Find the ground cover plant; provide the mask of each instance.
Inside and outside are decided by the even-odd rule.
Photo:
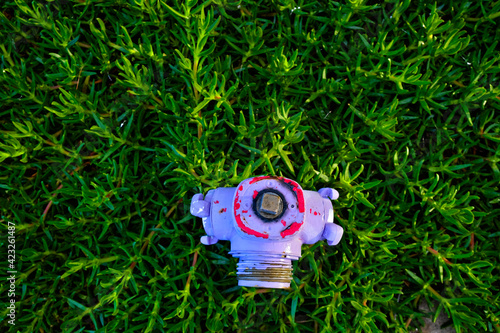
[[[22,332],[406,332],[422,326],[424,316],[434,318],[445,312],[456,332],[500,332],[499,253],[500,106],[499,1],[326,1],[276,0],[270,1],[64,0],[40,1],[6,0],[0,4],[0,126],[1,316],[0,331]],[[229,242],[203,247],[198,238],[204,234],[201,221],[188,214],[191,195],[237,184],[247,177],[264,174],[281,175],[298,181],[306,191],[332,186],[341,193],[334,205],[337,221],[346,231],[338,247],[329,247],[325,242],[303,247],[303,257],[294,264],[294,278],[289,291],[237,287],[235,259],[228,255]],[[7,267],[15,267],[16,310],[14,327],[9,322]],[[7,256],[9,222],[15,224],[16,260]],[[430,313],[417,310],[421,301],[430,304]]]

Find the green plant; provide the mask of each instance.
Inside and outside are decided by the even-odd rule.
[[[500,105],[499,2],[480,1],[337,1],[274,0],[270,1],[62,0],[40,1],[13,0],[0,4],[0,216],[2,235],[7,234],[9,222],[16,223],[16,326],[9,326],[6,306],[1,306],[1,330],[16,332],[101,332],[108,331],[179,332],[231,331],[246,332],[407,332],[424,324],[421,318],[446,313],[457,332],[500,332],[499,255]],[[189,215],[189,199],[193,194],[236,184],[252,175],[275,174],[295,179],[308,191],[330,186],[339,190],[341,198],[335,202],[336,218],[346,231],[340,246],[332,248],[321,242],[303,249],[303,256],[296,264],[291,290],[273,290],[237,287],[234,259],[228,256],[227,243],[204,247],[198,240],[204,234],[200,221]],[[8,264],[6,236],[0,239],[2,275]],[[0,295],[6,296],[9,288],[5,274],[1,276]],[[431,314],[419,312],[418,303],[430,303]]]

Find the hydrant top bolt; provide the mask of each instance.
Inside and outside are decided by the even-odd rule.
[[[282,213],[283,209],[283,201],[279,195],[275,193],[271,192],[267,192],[259,197],[257,204],[257,209],[258,213],[264,217],[269,219],[273,219],[277,217]]]

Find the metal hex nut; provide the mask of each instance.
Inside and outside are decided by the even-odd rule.
[[[260,196],[256,206],[258,213],[267,218],[272,219],[278,217],[283,211],[283,202],[282,198],[278,195],[272,192],[268,192]]]

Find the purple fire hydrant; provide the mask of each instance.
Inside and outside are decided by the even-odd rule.
[[[201,237],[201,242],[206,245],[212,245],[221,240],[229,240],[231,244],[230,254],[239,259],[237,270],[238,286],[273,288],[289,288],[292,277],[292,260],[298,260],[301,256],[301,245],[314,243],[326,239],[329,245],[337,245],[343,236],[343,227],[333,223],[334,213],[331,200],[335,200],[340,196],[336,190],[329,188],[322,188],[318,192],[303,190],[297,182],[283,177],[271,176],[260,176],[244,180],[235,188],[219,188],[209,191],[205,197],[201,194],[194,195],[191,202],[190,210],[192,215],[202,218],[206,236]]]

